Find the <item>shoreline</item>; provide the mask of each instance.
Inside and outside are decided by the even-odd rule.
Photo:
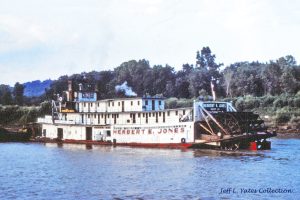
[[[277,136],[274,138],[287,139],[292,139],[292,138],[296,139],[300,139],[300,133],[298,132],[277,132]]]

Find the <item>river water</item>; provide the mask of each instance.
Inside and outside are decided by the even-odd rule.
[[[232,153],[207,150],[187,150],[155,149],[121,147],[101,146],[92,146],[65,144],[61,146],[54,144],[20,143],[0,143],[0,199],[93,199],[208,199],[300,199],[300,139],[275,139],[272,142],[272,150],[255,152],[247,151],[241,151]]]

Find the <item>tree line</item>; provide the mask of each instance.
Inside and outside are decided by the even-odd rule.
[[[46,93],[47,98],[56,93],[60,93],[67,89],[67,84],[68,80],[73,80],[73,86],[78,89],[78,83],[86,83],[92,85],[94,84],[98,91],[99,95],[99,99],[112,98],[116,97],[115,86],[121,84],[126,81],[139,96],[147,94],[152,95],[161,94],[166,97],[189,98],[195,98],[201,95],[211,95],[211,81],[215,84],[216,93],[219,98],[234,97],[250,95],[259,97],[265,95],[296,94],[300,89],[300,67],[296,62],[294,57],[289,55],[267,63],[255,62],[238,62],[230,65],[221,70],[222,64],[216,62],[216,57],[211,51],[209,47],[205,47],[196,53],[196,64],[184,64],[180,70],[176,71],[169,65],[155,65],[151,67],[148,61],[144,59],[139,61],[133,60],[123,63],[113,70],[103,71],[95,71],[67,76],[61,76],[58,80],[54,81],[51,87]]]
[[[258,62],[237,62],[223,68],[221,63],[216,63],[216,57],[212,52],[209,47],[203,47],[195,56],[196,60],[195,64],[183,64],[181,69],[177,71],[170,65],[155,65],[151,67],[148,60],[143,59],[138,61],[132,60],[124,63],[112,70],[100,71],[84,72],[80,74],[74,74],[70,76],[62,76],[53,82],[50,88],[46,90],[44,95],[31,101],[26,100],[27,103],[41,102],[48,99],[53,99],[56,94],[62,94],[63,91],[67,90],[68,80],[72,80],[74,90],[78,90],[78,84],[83,83],[87,85],[92,85],[98,90],[98,99],[113,98],[118,96],[115,90],[115,86],[127,81],[128,85],[131,86],[138,96],[142,96],[146,94],[153,95],[160,94],[166,97],[189,98],[195,98],[201,95],[211,95],[211,81],[215,84],[216,93],[218,98],[234,97],[250,95],[259,97],[265,95],[296,94],[300,89],[300,67],[293,56],[289,55],[276,60],[264,63]],[[21,83],[16,83],[12,91],[8,86],[0,85],[0,104],[6,105],[11,104],[23,105],[24,101],[24,87]]]
[[[24,101],[24,85],[17,82],[12,89],[10,86],[2,84],[0,86],[0,104],[5,105],[14,105],[12,104],[19,105],[23,105]]]

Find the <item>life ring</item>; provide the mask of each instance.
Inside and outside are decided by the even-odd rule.
[[[181,138],[181,143],[186,143],[186,139],[185,138]]]

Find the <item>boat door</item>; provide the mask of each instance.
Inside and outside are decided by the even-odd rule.
[[[152,110],[155,110],[155,100],[152,100]]]
[[[124,101],[122,101],[122,112],[124,112]]]
[[[59,140],[63,139],[63,129],[61,128],[57,128],[57,139],[61,139]]]
[[[92,140],[92,127],[86,127],[86,140]]]

